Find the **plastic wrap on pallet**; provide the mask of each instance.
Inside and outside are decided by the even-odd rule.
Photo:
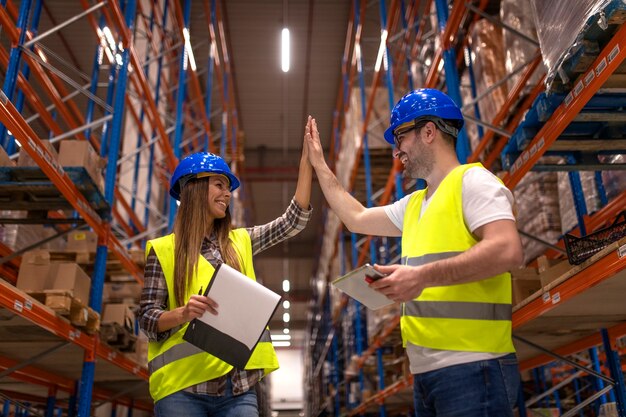
[[[549,87],[559,71],[561,65],[568,57],[573,55],[582,46],[585,29],[593,23],[593,17],[607,5],[612,0],[580,0],[558,1],[530,0],[544,63],[547,69],[546,83]]]
[[[505,24],[530,38],[537,40],[537,35],[530,2],[529,0],[502,0],[500,11],[500,15],[501,21]],[[539,47],[509,30],[503,29],[503,41],[505,53],[505,68],[509,74],[531,60],[537,53]],[[545,67],[541,64],[541,69],[537,69],[529,81],[528,88],[537,84],[545,72]],[[512,89],[521,76],[521,73],[517,73],[507,81],[508,89]]]
[[[476,92],[479,97],[495,84],[506,76],[506,69],[504,64],[505,58],[501,28],[484,19],[476,22],[470,31],[470,47],[473,57],[473,66],[476,85]],[[491,122],[502,107],[506,101],[508,90],[505,82],[499,87],[494,89],[479,101],[479,107],[481,119],[486,121]]]
[[[560,210],[561,226],[562,233],[566,233],[578,225],[578,221],[570,179],[568,172],[558,172],[558,190]],[[591,214],[600,208],[600,202],[594,172],[582,171],[579,174],[583,193],[585,200],[586,210],[587,214]]]
[[[620,170],[608,170],[606,171],[602,171],[602,180],[606,195],[609,201],[626,191],[626,171]],[[622,164],[626,164],[626,155],[620,154],[616,155],[600,155],[599,158],[600,162],[605,163]]]
[[[556,243],[561,235],[561,226],[558,197],[558,181],[557,174],[553,172],[529,172],[513,191],[517,207],[517,214],[516,218],[518,227],[525,233],[541,239],[550,243]],[[522,236],[522,243],[524,251],[524,263],[528,263],[546,251],[546,246],[535,240]]]

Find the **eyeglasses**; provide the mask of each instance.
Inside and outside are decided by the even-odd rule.
[[[425,126],[428,121],[425,122],[417,123],[416,123],[403,129],[399,129],[394,132],[394,144],[396,148],[399,148],[407,133],[413,130],[418,130],[418,134],[420,129]]]

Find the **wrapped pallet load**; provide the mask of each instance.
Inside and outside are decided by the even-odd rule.
[[[505,83],[493,89],[497,82],[505,78],[506,72],[501,28],[486,20],[482,19],[476,22],[470,30],[470,48],[472,53],[473,65],[477,96],[481,97],[488,89],[493,88],[489,93],[480,99],[478,103],[481,119],[490,123],[505,103],[508,91]],[[476,149],[477,143],[470,143],[472,149]]]
[[[574,197],[571,175],[575,185],[579,180],[580,184],[580,190],[584,197],[585,204],[584,211],[588,214],[592,214],[600,208],[600,202],[596,180],[596,172],[586,171],[572,173],[564,172],[558,172],[558,185],[559,205],[561,221],[561,229],[563,233],[567,233],[578,225],[578,220],[576,206],[574,201]]]
[[[530,0],[539,42],[544,63],[547,69],[546,83],[549,91],[558,74],[563,84],[567,84],[571,81],[561,65],[569,58],[574,55],[582,48],[586,31],[592,24],[597,24],[601,27],[606,26],[606,22],[602,22],[602,17],[594,18],[611,0],[580,0],[558,1]]]
[[[556,172],[529,172],[516,187],[513,191],[517,208],[516,220],[518,228],[526,234],[540,239],[551,244],[555,244],[561,236],[561,225],[558,195],[558,177]],[[548,248],[537,240],[522,235],[522,243],[524,251],[524,263],[527,264],[545,252]]]
[[[503,30],[503,42],[505,54],[505,66],[507,74],[511,74],[531,61],[539,52],[538,46],[530,41],[529,38],[537,41],[537,35],[530,0],[501,0],[500,17],[502,22],[509,27],[527,36],[529,39],[527,39],[509,30]],[[527,90],[529,90],[538,83],[545,72],[545,68],[542,64],[533,74],[527,85]],[[507,81],[508,89],[512,90],[517,82],[521,77],[523,70],[517,72]]]

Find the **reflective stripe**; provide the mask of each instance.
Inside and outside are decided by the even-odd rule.
[[[187,342],[184,342],[173,346],[165,352],[151,360],[148,365],[150,374],[155,372],[166,365],[173,362],[195,354],[204,352],[203,350]],[[265,342],[271,342],[271,338],[269,330],[266,329],[263,333],[258,343]]]
[[[407,316],[430,318],[451,318],[481,320],[505,320],[510,321],[512,318],[512,308],[511,304],[480,303],[476,302],[422,301],[413,301],[405,303],[402,315]]]
[[[155,372],[164,366],[177,360],[203,352],[201,349],[187,342],[183,342],[172,347],[160,355],[155,357],[149,362],[148,367],[151,374]]]
[[[426,254],[418,257],[410,257],[412,258],[403,257],[401,262],[403,265],[414,266],[418,266],[427,264],[436,261],[451,258],[460,254],[464,252],[460,251],[455,251],[453,252],[446,252]]]

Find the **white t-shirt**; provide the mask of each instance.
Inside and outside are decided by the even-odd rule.
[[[468,169],[464,174],[462,186],[462,198],[463,212],[466,225],[471,232],[484,225],[493,221],[506,219],[515,220],[512,209],[514,200],[511,192],[488,170],[478,167]],[[407,343],[407,354],[409,358],[411,373],[416,374],[431,371],[453,365],[497,358],[506,355],[501,353],[451,351],[426,348]],[[404,216],[408,202],[412,194],[410,194],[390,205],[384,206],[385,211],[390,220],[402,231]],[[420,217],[432,199],[431,195],[428,199],[422,202]]]

